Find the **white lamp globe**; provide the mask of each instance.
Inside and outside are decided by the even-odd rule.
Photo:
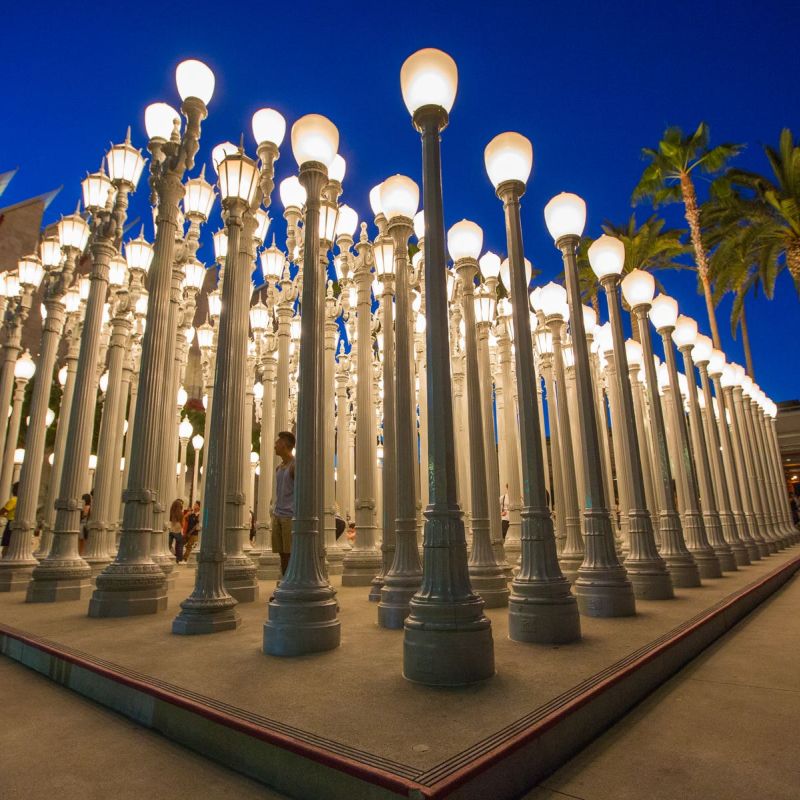
[[[238,153],[239,149],[236,145],[229,141],[225,141],[218,144],[212,148],[211,155],[212,163],[215,171],[219,172],[219,167],[223,160],[229,155],[234,155]]]
[[[543,286],[538,297],[538,301],[545,316],[559,316],[564,317],[567,304],[567,299],[566,290],[561,285],[551,282]]]
[[[19,276],[20,284],[34,289],[39,286],[44,276],[44,268],[41,261],[37,255],[30,255],[24,257],[18,261],[17,271]]]
[[[34,362],[26,350],[17,360],[15,364],[14,371],[15,377],[24,381],[29,381],[34,375],[36,367]]]
[[[696,364],[707,363],[710,361],[713,350],[713,342],[709,337],[702,334],[698,334],[694,343],[692,351],[692,359]]]
[[[49,407],[46,411],[46,427],[50,427],[55,419],[55,412]]]
[[[145,127],[147,134],[150,139],[170,140],[176,120],[180,121],[180,116],[178,112],[168,104],[161,102],[148,105],[145,110]]]
[[[201,450],[204,444],[204,439],[202,435],[198,434],[192,437],[192,444],[195,451]]]
[[[625,342],[626,357],[629,365],[641,367],[643,363],[643,349],[640,343],[632,339],[627,339]]]
[[[146,294],[142,294],[137,300],[134,308],[134,312],[137,317],[141,319],[144,325],[144,318],[146,317],[148,305],[148,297]]]
[[[655,280],[652,274],[643,270],[633,269],[624,277],[621,283],[622,293],[627,303],[632,309],[638,306],[651,304],[655,293]]]
[[[107,371],[101,375],[99,381],[99,385],[100,391],[104,394],[106,393],[108,386],[109,379],[109,375]]]
[[[335,125],[327,118],[318,114],[308,114],[297,120],[292,127],[291,134],[292,149],[296,162],[301,166],[306,163],[315,162],[320,163],[328,167],[337,155],[339,143],[339,132]]]
[[[264,304],[259,301],[249,309],[249,314],[250,326],[254,332],[262,332],[267,330],[270,320],[270,315],[269,310]]]
[[[504,132],[493,138],[486,147],[484,153],[484,159],[487,172],[490,179],[495,188],[507,181],[519,181],[525,184],[528,180],[533,166],[533,149],[530,140],[516,132]]]
[[[181,409],[185,406],[188,400],[188,394],[182,385],[177,392],[177,404]]]
[[[374,217],[377,217],[384,213],[381,205],[381,190],[382,184],[378,184],[371,189],[369,193],[369,203]]]
[[[204,167],[199,176],[185,182],[185,194],[183,200],[183,206],[186,214],[199,216],[204,220],[208,219],[215,200],[215,193],[213,185],[204,179]]]
[[[117,254],[111,258],[109,265],[109,285],[113,288],[121,288],[127,284],[128,271],[127,262],[121,255]]]
[[[197,336],[198,346],[203,350],[207,350],[213,345],[214,329],[208,323],[204,323],[197,328]],[[206,407],[205,401],[203,406]]]
[[[271,246],[261,252],[260,259],[263,275],[266,280],[275,282],[279,280],[282,274],[285,260],[283,251],[276,247],[273,235],[273,242]]]
[[[328,177],[330,181],[334,181],[340,184],[342,183],[346,173],[346,160],[337,152],[328,168]]]
[[[106,156],[106,161],[109,178],[116,183],[125,182],[134,187],[138,184],[145,162],[140,150],[132,146],[128,136],[124,142],[120,144],[112,145]]]
[[[754,390],[754,384],[751,377],[745,374],[746,375],[742,376],[740,383],[743,391],[747,396],[752,398]]]
[[[62,257],[61,245],[58,237],[48,237],[43,239],[40,246],[41,258],[43,265],[47,268],[55,267],[59,265]]]
[[[179,438],[187,440],[192,436],[193,432],[193,427],[191,423],[188,418],[184,418],[181,422],[179,426]]]
[[[447,232],[447,243],[450,256],[454,262],[464,258],[469,258],[475,260],[479,257],[482,248],[483,238],[482,229],[474,222],[464,219],[452,226]]]
[[[533,311],[537,313],[543,311],[541,303],[542,286],[537,286],[530,292],[529,297],[530,304]]]
[[[510,263],[508,257],[501,262],[500,269],[500,277],[503,285],[508,293],[511,291],[510,276]],[[532,277],[532,264],[526,257],[524,261],[526,277],[526,288],[530,284]]]
[[[249,206],[253,203],[259,186],[258,177],[259,177],[256,162],[237,149],[236,153],[228,154],[220,163],[218,167],[219,187],[222,200],[237,199],[244,202]]]
[[[213,72],[207,65],[195,59],[189,59],[180,63],[176,69],[176,85],[182,100],[192,97],[199,99],[206,105],[211,101],[215,86],[215,80]]]
[[[418,241],[424,240],[425,235],[425,231],[424,210],[420,210],[414,215],[413,222],[413,226],[414,234]]]
[[[678,306],[677,302],[673,297],[661,294],[653,299],[648,315],[651,322],[659,332],[669,328],[674,328],[678,317]]]
[[[380,186],[380,206],[383,213],[389,220],[398,217],[404,217],[411,220],[416,213],[419,205],[419,187],[413,180],[405,176],[397,174],[385,180]]]
[[[675,324],[675,329],[672,334],[672,338],[678,348],[694,346],[698,333],[698,327],[696,321],[689,317],[684,315],[679,315]]]
[[[411,115],[424,106],[439,106],[449,113],[456,96],[458,81],[458,72],[454,60],[447,54],[435,48],[424,48],[408,57],[401,67],[400,77],[403,99]]]
[[[279,195],[284,208],[301,208],[305,205],[307,194],[305,189],[300,182],[297,176],[290,176],[279,183]]]
[[[720,350],[713,348],[709,359],[708,370],[710,376],[720,376],[726,364],[725,354]]]
[[[580,236],[585,228],[586,216],[586,205],[582,198],[575,194],[562,192],[549,201],[544,210],[546,225],[554,241],[558,242],[561,238],[568,235],[575,236]]]
[[[255,216],[258,224],[257,229],[253,235],[261,246],[265,241],[271,220],[268,213],[262,208],[258,208],[255,212]]]
[[[343,204],[339,209],[338,217],[336,223],[335,233],[337,237],[343,236],[352,239],[358,227],[358,214],[350,205]]]
[[[17,448],[14,452],[14,456],[13,458],[14,464],[18,466],[22,464],[24,460],[25,452],[24,448]]]
[[[610,351],[613,351],[613,337],[610,323],[608,322],[602,325],[598,325],[595,329],[594,337],[600,352],[604,354]]]
[[[266,143],[273,144],[276,148],[280,146],[284,138],[286,129],[286,122],[283,116],[276,110],[269,108],[262,108],[255,112],[251,121],[252,132],[257,145],[261,145]]]
[[[263,400],[264,392],[264,388],[263,383],[259,381],[254,383],[253,388],[253,394],[255,399],[260,401]]]
[[[59,385],[63,388],[66,384],[67,379],[68,375],[68,368],[64,365],[59,371],[57,376],[58,378]]]
[[[501,260],[498,255],[491,251],[487,251],[479,260],[480,271],[485,280],[495,280],[499,277],[501,264]]]
[[[61,248],[72,247],[82,251],[88,242],[90,231],[89,225],[85,221],[78,213],[74,213],[62,218],[57,225],[57,231]]]
[[[614,237],[603,234],[588,247],[588,257],[592,269],[599,280],[611,275],[621,275],[624,265],[625,249],[622,241]]]
[[[255,452],[251,451],[250,456],[250,462],[251,466],[255,466],[259,463],[260,459],[259,454]]]
[[[597,326],[597,314],[591,306],[583,305],[582,304],[581,309],[583,317],[585,335],[593,335],[594,331]]]

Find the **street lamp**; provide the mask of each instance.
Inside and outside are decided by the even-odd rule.
[[[474,282],[478,272],[478,258],[482,250],[483,232],[476,223],[463,219],[450,228],[447,235],[448,249],[461,282],[462,310],[465,327],[466,385],[469,433],[469,448],[472,544],[468,567],[471,585],[489,608],[507,606],[509,594],[504,573],[494,557],[490,532],[490,515],[499,515],[499,492],[497,475],[490,476],[485,435],[483,401],[478,349],[477,318],[489,322],[493,311],[492,298],[475,294]],[[484,386],[488,385],[489,375],[484,375]],[[488,490],[492,482],[496,491]]]
[[[421,585],[422,571],[417,544],[417,488],[414,462],[416,457],[416,419],[412,378],[413,364],[409,283],[411,275],[408,262],[408,242],[413,230],[413,219],[419,205],[419,188],[414,181],[404,175],[394,175],[381,183],[380,198],[381,209],[388,222],[388,233],[392,240],[392,264],[382,263],[384,287],[395,281],[396,313],[394,322],[396,335],[394,359],[387,353],[384,363],[384,428],[392,424],[387,418],[387,373],[391,381],[392,371],[396,373],[394,404],[394,443],[396,457],[394,467],[384,464],[383,481],[392,480],[395,505],[394,533],[395,545],[394,557],[384,574],[378,609],[378,623],[381,627],[401,629],[409,612],[409,603]],[[384,293],[384,335],[390,334],[392,329],[391,294]],[[377,268],[383,247],[375,249]]]
[[[512,582],[509,600],[509,638],[518,641],[549,643],[565,643],[580,639],[580,623],[576,598],[571,594],[569,582],[563,575],[558,564],[552,518],[546,501],[545,476],[538,408],[532,397],[525,396],[536,384],[528,303],[528,284],[521,229],[520,204],[533,164],[532,144],[518,133],[508,132],[495,137],[484,150],[484,160],[497,195],[503,203],[506,224],[509,274],[502,278],[511,295],[515,360],[519,396],[518,425],[522,464],[523,506],[521,514],[521,568]],[[513,159],[507,154],[511,147],[517,152]],[[512,169],[498,169],[504,165],[517,165]]]
[[[676,320],[672,338],[683,357],[686,377],[689,406],[690,430],[692,437],[694,459],[697,470],[701,504],[706,534],[723,571],[734,571],[737,567],[730,547],[723,538],[721,522],[714,495],[712,478],[694,372],[694,363],[692,359],[692,351],[698,335],[697,324],[694,320],[681,314]]]
[[[671,599],[674,594],[666,563],[657,551],[651,516],[647,508],[642,465],[641,450],[647,444],[639,441],[635,425],[632,391],[628,375],[629,370],[623,332],[619,289],[625,260],[625,249],[622,240],[603,234],[589,247],[588,256],[592,268],[604,289],[610,318],[618,396],[620,401],[621,424],[615,434],[621,438],[621,451],[626,461],[625,470],[629,478],[630,508],[626,509],[629,523],[629,553],[623,562],[638,598],[653,600]]]
[[[635,268],[629,272],[621,282],[622,291],[636,324],[642,349],[642,359],[650,413],[650,420],[653,427],[657,460],[656,474],[654,482],[660,515],[659,528],[661,542],[660,553],[670,572],[673,586],[681,588],[700,586],[700,575],[697,565],[684,540],[680,516],[676,510],[673,492],[673,477],[670,462],[662,407],[658,391],[658,385],[650,329],[647,316],[652,304],[655,290],[655,280],[651,274]]]
[[[468,684],[494,675],[494,659],[491,624],[483,613],[484,602],[470,589],[463,518],[457,502],[451,377],[445,277],[446,262],[441,180],[440,133],[446,126],[456,94],[458,79],[456,64],[450,56],[439,50],[428,48],[413,53],[402,65],[400,76],[403,99],[422,138],[423,198],[425,233],[426,345],[428,386],[428,466],[430,486],[429,504],[425,512],[423,574],[421,591],[410,600],[411,613],[405,622],[404,651],[404,676],[410,680],[431,685]]]
[[[300,168],[299,179],[306,192],[306,210],[304,230],[304,268],[301,327],[295,482],[295,515],[292,525],[292,551],[287,570],[268,605],[268,619],[264,626],[263,651],[270,655],[291,656],[333,649],[339,646],[341,633],[334,591],[322,573],[317,553],[322,532],[322,521],[319,516],[322,505],[322,487],[318,474],[318,464],[325,454],[320,451],[324,432],[318,430],[318,407],[322,400],[322,361],[320,352],[324,337],[324,323],[321,299],[324,281],[320,263],[320,242],[319,215],[322,192],[328,181],[328,167],[338,150],[339,134],[332,122],[321,115],[311,114],[300,118],[292,127],[291,138],[293,153]]]
[[[180,116],[165,103],[145,111],[145,124],[149,138],[152,199],[157,202],[156,237],[148,273],[148,294],[146,324],[142,338],[138,390],[135,409],[136,435],[131,441],[130,458],[126,457],[127,485],[123,494],[124,508],[120,544],[116,558],[96,579],[96,588],[89,605],[89,616],[100,617],[155,613],[166,608],[166,576],[162,567],[150,554],[154,527],[168,499],[159,495],[165,484],[162,478],[163,459],[154,458],[153,454],[161,451],[166,424],[175,412],[171,404],[162,402],[164,376],[172,374],[174,314],[170,314],[173,269],[178,231],[179,203],[185,194],[182,177],[193,168],[199,145],[201,128],[214,87],[214,75],[207,66],[195,60],[181,62],[176,70],[176,83],[182,102],[181,111],[186,120],[185,130],[181,131]],[[78,390],[72,412],[80,406]]]
[[[563,257],[572,331],[580,437],[583,442],[583,469],[586,499],[584,515],[584,534],[585,558],[574,584],[580,610],[590,616],[611,617],[635,614],[634,589],[617,557],[610,515],[605,503],[602,468],[592,390],[588,348],[585,334],[576,259],[576,251],[585,225],[586,209],[584,201],[575,194],[561,193],[549,202],[544,211],[547,227]]]

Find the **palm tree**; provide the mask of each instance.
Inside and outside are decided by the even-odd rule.
[[[684,215],[689,227],[691,241],[695,257],[695,266],[705,299],[714,346],[721,349],[721,343],[715,314],[707,254],[701,236],[700,212],[692,173],[698,170],[709,175],[717,175],[724,169],[728,161],[742,150],[743,146],[729,143],[709,148],[710,133],[707,124],[702,122],[693,134],[685,136],[679,127],[671,127],[666,130],[657,150],[643,148],[643,157],[650,161],[632,195],[632,202],[637,203],[647,197],[653,201],[654,208],[666,203],[681,201],[684,206]]]
[[[773,174],[773,179],[748,171],[732,168],[716,188],[717,204],[728,210],[727,221],[731,225],[734,215],[739,214],[741,227],[752,229],[755,250],[762,263],[760,268],[778,272],[785,265],[794,280],[796,289],[800,294],[800,141],[795,139],[790,129],[783,129],[777,150],[769,146],[763,147]]]
[[[632,213],[626,224],[619,225],[606,221],[601,226],[604,233],[621,240],[625,247],[624,275],[636,268],[650,272],[665,269],[687,269],[686,265],[676,260],[683,256],[689,254],[692,249],[681,240],[687,231],[683,229],[664,229],[665,221],[654,214],[641,224],[637,226],[636,215]],[[588,260],[588,249],[594,240],[590,237],[583,236],[580,241],[577,257],[579,283],[582,299],[589,302],[599,315],[599,305],[597,295],[600,286]]]

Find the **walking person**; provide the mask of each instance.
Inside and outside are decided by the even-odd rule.
[[[83,494],[82,498],[83,504],[80,519],[81,529],[79,537],[79,553],[82,554],[85,546],[85,542],[88,538],[88,529],[87,524],[90,518],[93,495],[93,489],[92,492]]]
[[[509,507],[508,484],[506,484],[504,493],[500,498],[501,521],[502,531],[502,537],[504,541],[506,538],[507,532],[510,526]]]
[[[275,454],[280,458],[281,462],[276,469],[276,483],[275,500],[272,512],[272,551],[279,554],[281,566],[281,572],[283,576],[288,566],[291,552],[292,522],[294,511],[295,459],[293,453],[296,441],[294,434],[285,430],[277,435],[274,447]]]
[[[185,524],[185,534],[184,539],[185,543],[184,556],[184,561],[188,561],[191,552],[198,540],[200,527],[200,519],[201,505],[199,500],[196,500],[186,517]]]
[[[171,552],[174,541],[174,553],[176,557],[176,563],[181,563],[183,559],[183,500],[179,498],[174,500],[170,508],[169,517],[169,543]]]

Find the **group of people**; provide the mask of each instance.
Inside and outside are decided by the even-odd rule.
[[[198,541],[201,522],[200,518],[201,504],[199,500],[195,500],[193,505],[184,509],[184,501],[179,498],[174,500],[170,508],[169,517],[169,550],[175,555],[176,563],[187,563],[192,550]]]

